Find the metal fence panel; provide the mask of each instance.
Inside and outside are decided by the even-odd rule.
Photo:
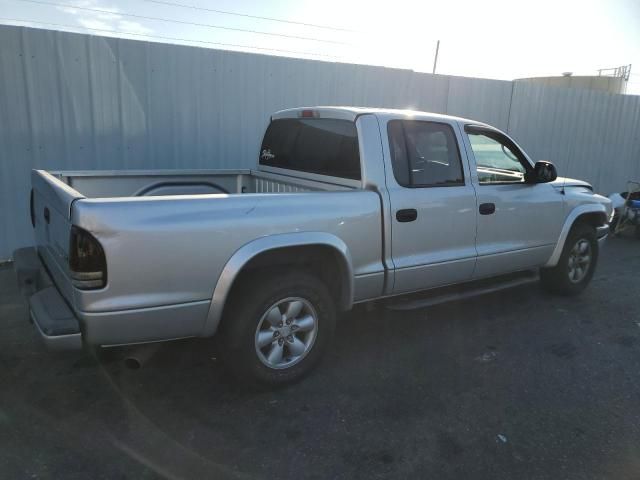
[[[507,130],[513,82],[459,77],[450,77],[447,101],[447,113],[450,114],[485,122],[503,130]]]
[[[412,109],[452,114],[487,122],[510,132],[536,158],[547,158],[558,164],[560,172],[589,180],[603,193],[622,189],[627,178],[640,176],[640,97],[547,87],[531,84],[427,74],[397,69],[288,58],[102,37],[0,25],[0,259],[7,259],[15,248],[32,243],[32,233],[28,218],[29,173],[32,168],[62,169],[242,168],[254,166],[262,134],[271,113],[280,109],[308,105],[350,105]]]
[[[627,180],[640,178],[640,97],[614,94],[595,91],[569,89],[516,82],[510,110],[509,132],[534,159],[548,159],[554,162],[562,175],[584,179],[592,183],[597,190],[606,194],[624,189]]]

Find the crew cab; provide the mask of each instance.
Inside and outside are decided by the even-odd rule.
[[[259,151],[255,169],[244,170],[32,172],[31,216],[36,244],[14,252],[18,281],[28,298],[32,321],[45,342],[55,350],[140,344],[190,337],[215,337],[226,365],[245,381],[276,385],[298,380],[318,362],[332,338],[338,312],[351,309],[355,304],[380,300],[400,308],[412,308],[496,289],[539,278],[546,288],[565,295],[582,292],[592,277],[612,213],[611,202],[582,181],[557,178],[555,166],[546,161],[533,162],[514,140],[499,130],[481,122],[425,112],[347,107],[317,107],[283,110],[272,115]]]

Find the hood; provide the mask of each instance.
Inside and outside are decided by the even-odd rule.
[[[559,177],[552,182],[550,182],[553,186],[557,188],[570,187],[585,187],[593,190],[592,185],[585,181],[569,178],[563,177]]]

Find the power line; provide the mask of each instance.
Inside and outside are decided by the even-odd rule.
[[[240,13],[197,6],[162,0],[143,0],[148,2],[178,7],[229,15],[238,16],[248,18],[264,20],[299,25],[317,28],[324,29],[354,33],[360,33],[350,29],[330,26],[283,19],[254,15]]]
[[[116,12],[109,10],[94,8],[78,6],[74,4],[70,4],[50,2],[39,0],[18,0],[18,1],[45,5],[77,9],[99,13],[124,16],[149,20],[161,21],[189,25],[205,27],[246,33],[250,33],[301,40],[313,41],[334,44],[349,45],[344,42],[315,38],[277,33],[223,26],[219,25],[199,23],[172,19],[120,12]]]
[[[302,55],[314,56],[337,59],[337,56],[322,54],[306,51],[301,51],[271,48],[237,44],[208,41],[166,36],[145,34],[141,33],[116,30],[104,29],[89,27],[55,23],[11,18],[4,18],[0,17],[0,21],[21,22],[31,24],[37,24],[68,28],[89,30],[114,34],[128,35],[168,40],[198,43],[239,48],[255,49],[263,51],[269,51]]]

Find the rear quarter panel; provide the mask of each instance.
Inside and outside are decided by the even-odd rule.
[[[88,230],[102,243],[107,260],[108,282],[104,289],[93,291],[76,291],[75,308],[84,312],[106,312],[210,300],[217,281],[226,263],[239,248],[257,238],[274,234],[297,232],[325,232],[337,235],[349,248],[355,277],[382,272],[382,233],[379,196],[372,191],[356,190],[344,192],[319,192],[284,194],[204,195],[172,197],[83,200],[74,203],[71,222]]]

